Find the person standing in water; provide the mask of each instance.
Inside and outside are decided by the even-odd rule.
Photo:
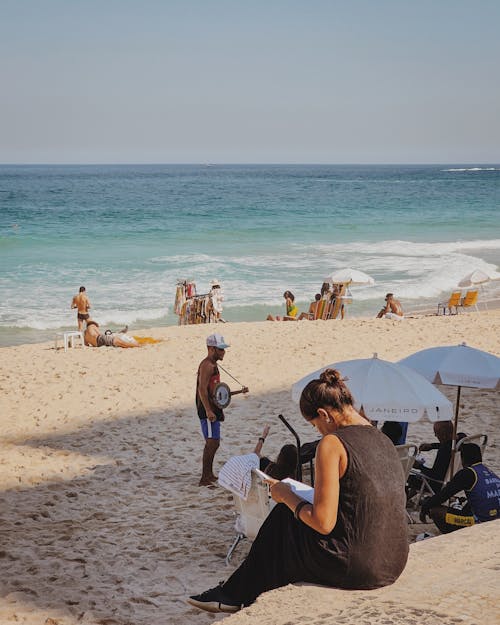
[[[86,290],[84,286],[79,287],[79,293],[73,297],[71,305],[72,309],[77,309],[77,318],[78,330],[82,332],[84,321],[89,320],[89,310],[91,306],[90,302],[86,294]]]

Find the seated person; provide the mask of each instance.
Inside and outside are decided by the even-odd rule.
[[[376,318],[380,318],[393,319],[400,320],[404,318],[403,310],[401,304],[399,300],[395,299],[393,293],[387,293],[385,299],[386,304],[379,312]]]
[[[428,514],[442,533],[448,533],[467,526],[500,518],[500,478],[482,463],[481,449],[478,445],[469,443],[462,446],[460,450],[463,467],[441,491],[433,496],[425,498],[422,503],[420,516],[421,522],[425,522]],[[463,490],[467,498],[467,504],[461,509],[452,508],[440,505],[445,501]]]
[[[438,421],[433,424],[434,433],[439,442],[435,443],[424,443],[420,445],[419,451],[428,451],[436,449],[437,453],[432,467],[427,467],[419,460],[415,461],[414,467],[419,470],[422,475],[426,477],[429,484],[433,491],[437,492],[441,489],[450,463],[452,450],[453,424],[451,421]],[[420,488],[422,482],[419,476],[415,475],[410,475],[408,482],[409,491],[407,496],[410,498],[416,494]],[[457,435],[457,441],[464,436],[464,433]]]
[[[271,461],[267,456],[261,456],[262,446],[269,432],[270,428],[267,424],[262,433],[253,452],[259,457],[259,468],[275,479],[281,480],[290,477],[294,478],[296,474],[297,462],[297,449],[295,445],[289,444],[282,446],[275,462]]]
[[[321,294],[317,293],[315,296],[315,301],[311,302],[307,313],[303,312],[299,315],[298,320],[308,319],[309,320],[313,320],[317,318],[316,314],[322,298]]]
[[[271,314],[268,315],[267,320],[282,320],[286,321],[293,320],[297,320],[298,309],[294,302],[295,298],[292,292],[288,290],[284,292],[283,297],[285,298],[286,308],[286,315],[282,317],[280,316],[273,317]]]
[[[403,432],[402,424],[398,422],[385,421],[380,431],[385,434],[392,442],[395,446],[400,444],[400,440]]]
[[[99,347],[104,346],[122,347],[123,348],[138,347],[142,346],[133,337],[125,333],[128,328],[116,333],[106,330],[104,333],[100,330],[99,325],[96,321],[88,320],[86,326],[84,336],[85,344],[89,346]]]

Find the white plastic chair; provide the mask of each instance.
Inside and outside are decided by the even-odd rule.
[[[56,334],[55,339],[55,349],[58,350],[58,345],[59,337],[63,339],[64,346],[64,350],[66,353],[69,347],[75,347],[75,340],[79,338],[82,348],[86,347],[85,346],[84,335],[82,331],[66,331],[68,332],[60,333]]]
[[[236,519],[235,526],[237,534],[229,549],[225,559],[227,565],[229,565],[233,552],[241,541],[246,538],[253,541],[257,535],[260,528],[264,521],[276,503],[270,498],[268,486],[252,470],[252,480],[247,500],[233,494],[235,506],[238,515]]]

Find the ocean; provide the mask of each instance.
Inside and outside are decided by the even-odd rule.
[[[497,271],[500,263],[500,165],[349,166],[303,165],[203,165],[170,165],[0,166],[0,346],[52,339],[55,333],[75,326],[75,312],[69,309],[72,297],[83,284],[93,305],[92,316],[103,326],[141,328],[178,324],[173,305],[177,280],[195,280],[199,293],[208,292],[212,278],[220,280],[225,296],[223,317],[229,321],[264,320],[268,313],[284,313],[283,291],[292,290],[300,310],[306,310],[326,275],[347,266],[364,271],[376,279],[373,286],[353,287],[348,316],[374,316],[381,306],[386,292],[393,291],[406,310],[433,308],[449,295],[463,276],[476,268]],[[500,297],[500,282],[491,282],[481,291],[481,299]]]

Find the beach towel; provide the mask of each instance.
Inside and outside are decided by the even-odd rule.
[[[138,343],[143,344],[153,344],[157,343],[162,342],[163,339],[155,339],[151,337],[147,337],[135,336],[133,337]]]
[[[259,457],[254,453],[233,457],[228,460],[219,471],[218,480],[219,485],[245,500],[247,500],[251,485],[251,475],[252,469],[259,467]]]

